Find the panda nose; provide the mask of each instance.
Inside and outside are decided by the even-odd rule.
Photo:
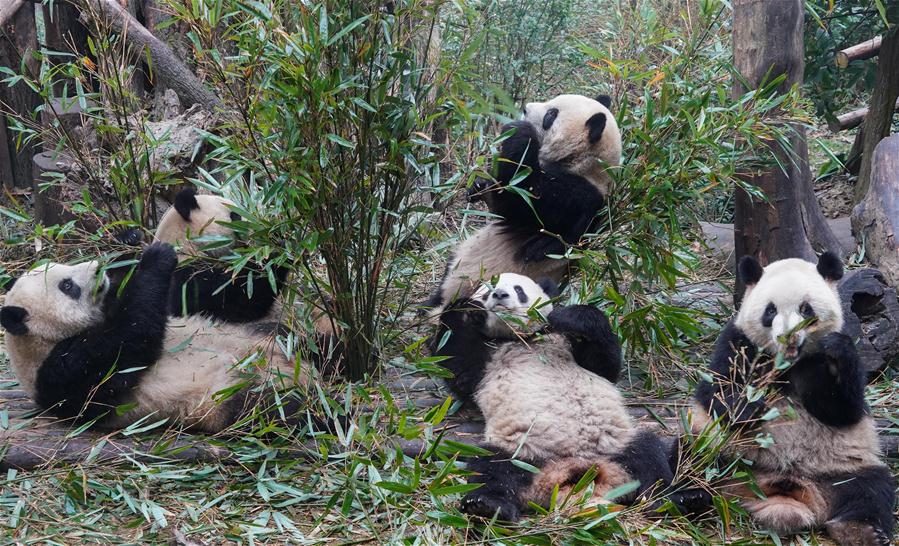
[[[495,299],[499,300],[508,298],[509,294],[507,292],[500,290],[498,290],[493,292],[492,297]]]

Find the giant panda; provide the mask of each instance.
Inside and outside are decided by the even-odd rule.
[[[233,242],[234,234],[231,224],[241,220],[240,214],[234,210],[234,203],[220,196],[200,194],[192,187],[177,193],[172,205],[161,218],[155,233],[155,241],[178,246],[180,265],[176,270],[169,299],[172,315],[180,316],[202,313],[229,322],[251,322],[260,320],[270,315],[289,270],[282,266],[273,267],[274,287],[267,276],[256,270],[249,263],[237,276],[219,265],[211,264],[204,258],[221,256],[231,248],[231,244],[213,245],[207,250],[197,240],[214,241],[218,238]]]
[[[611,102],[607,95],[593,99],[579,95],[565,94],[546,102],[527,103],[522,120],[506,124],[501,131],[511,134],[502,142],[494,182],[478,181],[469,193],[472,200],[483,200],[500,219],[480,229],[456,248],[438,288],[424,306],[434,309],[430,314],[435,317],[443,306],[455,297],[468,297],[483,280],[504,272],[514,272],[533,278],[548,278],[559,284],[567,277],[569,260],[549,258],[565,254],[566,245],[575,245],[590,228],[610,191],[611,179],[607,169],[619,165],[621,158],[621,134],[614,116],[609,109]],[[526,191],[531,197],[527,201],[519,194]],[[525,167],[531,171],[519,181]]]
[[[97,261],[71,265],[52,263],[40,266],[14,280],[0,311],[0,325],[6,331],[5,345],[16,379],[38,404],[61,418],[82,422],[96,420],[105,426],[122,427],[151,415],[155,419],[169,418],[169,423],[209,432],[219,432],[241,418],[254,407],[274,400],[272,386],[303,384],[307,370],[298,369],[274,344],[270,333],[261,332],[258,326],[217,322],[203,316],[169,317],[165,304],[177,261],[176,252],[168,245],[156,243],[145,248],[133,273],[127,283],[104,272]],[[277,410],[278,414],[296,415],[290,404]]]
[[[743,257],[737,270],[747,288],[740,309],[716,341],[707,381],[701,381],[696,390],[693,426],[695,431],[724,422],[739,433],[726,452],[750,461],[759,496],[746,483],[726,486],[723,492],[740,497],[744,507],[762,527],[787,535],[824,526],[831,537],[843,545],[888,545],[892,532],[895,483],[881,457],[881,451],[873,419],[864,399],[865,378],[853,340],[841,332],[843,316],[835,285],[844,272],[837,256],[825,252],[815,264],[799,259],[778,260],[763,268],[753,257]],[[768,397],[758,397],[759,390],[768,388]],[[774,357],[782,353],[784,361]]]
[[[463,497],[462,508],[467,514],[515,521],[530,502],[546,505],[555,486],[569,489],[593,466],[596,470],[594,496],[597,501],[612,489],[635,480],[640,486],[624,500],[633,501],[648,494],[655,487],[667,487],[673,478],[666,447],[655,433],[638,427],[627,412],[621,394],[613,384],[621,369],[621,347],[603,312],[590,305],[573,305],[553,308],[549,298],[557,291],[551,280],[537,283],[525,276],[504,272],[495,283],[482,285],[471,297],[454,301],[440,314],[438,328],[429,342],[432,355],[445,358],[441,363],[454,375],[448,382],[451,391],[462,400],[475,404],[485,419],[484,439],[492,455],[474,458],[467,466],[474,474],[470,481],[484,485]],[[528,314],[542,313],[548,321],[548,331],[533,333],[535,321]],[[541,469],[536,475],[512,462],[514,452],[517,458]]]

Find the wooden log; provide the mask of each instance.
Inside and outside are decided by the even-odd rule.
[[[874,150],[872,161],[872,172],[870,188],[864,200],[855,207],[851,216],[853,228],[857,238],[866,242],[866,256],[883,274],[890,286],[899,286],[899,217],[899,134],[882,139]]]
[[[35,207],[35,219],[43,225],[48,226],[60,224],[75,219],[74,215],[67,211],[61,198],[62,188],[60,177],[71,170],[74,162],[71,158],[61,153],[51,151],[36,154],[33,159],[33,195]]]
[[[27,3],[18,9],[5,21],[0,29],[0,66],[9,67],[18,73],[23,63],[28,76],[34,77],[38,74],[40,66],[33,54],[38,48],[33,4]],[[32,185],[32,159],[36,151],[36,144],[22,142],[19,134],[11,130],[12,125],[7,118],[0,145],[7,147],[5,151],[0,153],[0,159],[9,158],[9,168],[0,172],[4,177],[4,183],[8,189],[30,189]],[[11,88],[4,84],[0,86],[0,115],[30,119],[41,102],[41,98],[24,83],[20,81]]]
[[[754,256],[764,265],[782,258],[799,257],[811,260],[816,259],[816,250],[829,250],[841,255],[846,255],[826,223],[813,190],[804,128],[795,125],[787,150],[774,141],[767,150],[758,150],[759,154],[767,152],[778,159],[778,165],[745,179],[767,196],[768,201],[753,199],[743,190],[735,190],[735,256],[737,260],[746,255]],[[733,4],[733,39],[734,65],[743,78],[733,78],[733,97],[739,97],[773,78],[785,76],[777,91],[782,94],[803,81],[804,61],[803,27],[804,7],[802,0],[742,0]],[[735,300],[740,301],[744,287],[738,278],[734,293]]]
[[[863,137],[860,169],[854,192],[854,203],[858,204],[866,197],[871,180],[873,152],[879,142],[890,134],[894,109],[899,98],[899,27],[894,26],[890,31],[884,35],[879,55],[877,76],[869,104],[869,111],[865,119],[865,129]],[[899,2],[893,6],[899,17]]]
[[[90,459],[94,464],[107,463],[123,460],[128,457],[145,462],[155,462],[163,460],[202,461],[215,462],[228,459],[232,456],[228,450],[191,439],[177,440],[168,445],[162,446],[149,442],[142,442],[86,436],[49,438],[37,436],[26,438],[21,435],[11,436],[7,433],[2,440],[9,445],[0,463],[0,471],[5,471],[11,468],[22,470],[29,470],[61,463],[68,464],[84,463]]]
[[[865,107],[837,116],[836,120],[828,123],[828,128],[833,132],[837,132],[853,128],[859,126],[865,119],[869,111],[869,107]],[[895,102],[894,109],[899,109],[899,98]]]
[[[841,50],[836,53],[835,60],[837,67],[843,69],[847,68],[850,63],[855,60],[864,60],[878,55],[881,46],[882,36],[877,36],[871,39]]]
[[[201,104],[206,110],[214,111],[222,107],[222,103],[193,73],[174,53],[169,46],[157,38],[134,18],[117,0],[85,0],[88,9],[83,12],[87,16],[96,20],[101,28],[107,27],[125,37],[128,43],[139,51],[148,53],[152,61],[154,76],[165,86],[174,90],[184,106],[188,107],[194,104]]]

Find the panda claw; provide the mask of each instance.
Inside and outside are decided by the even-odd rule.
[[[498,520],[512,522],[516,521],[520,519],[520,512],[517,506],[512,502],[505,498],[499,496],[475,492],[463,498],[461,502],[461,511],[469,515],[489,519],[496,517]]]

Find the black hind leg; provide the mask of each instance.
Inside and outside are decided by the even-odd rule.
[[[469,479],[469,483],[482,483],[481,487],[467,494],[461,501],[461,510],[468,514],[488,518],[496,516],[502,521],[517,521],[527,504],[523,498],[525,492],[533,482],[534,474],[513,464],[509,453],[490,446],[486,446],[494,455],[478,457],[468,463],[466,468],[476,474]]]
[[[878,546],[890,544],[894,522],[893,509],[895,502],[895,482],[886,466],[867,468],[858,472],[827,477],[827,482],[832,498],[830,515],[825,525],[829,535],[843,546]]]
[[[668,454],[666,447],[659,437],[651,431],[644,430],[638,432],[619,454],[615,455],[612,460],[624,468],[632,480],[638,481],[639,485],[626,501],[630,502],[638,500],[655,487],[665,488],[671,484],[673,479],[673,474],[669,465]]]

